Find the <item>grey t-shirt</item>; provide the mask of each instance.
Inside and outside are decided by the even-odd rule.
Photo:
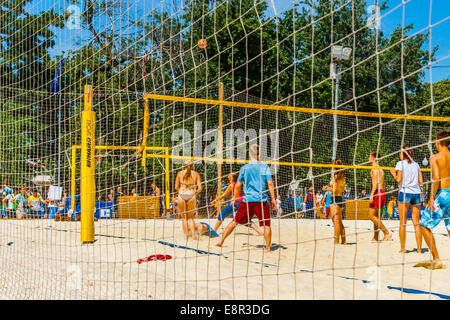
[[[20,193],[18,193],[14,198],[16,203],[18,203],[18,207],[17,209],[22,211],[26,211],[27,205],[26,207],[27,201],[27,196]]]

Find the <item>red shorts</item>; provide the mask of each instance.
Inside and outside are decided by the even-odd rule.
[[[247,225],[254,215],[256,215],[259,221],[259,226],[270,226],[270,213],[269,206],[267,202],[262,203],[260,202],[241,202],[239,207],[233,220],[238,224]]]
[[[376,192],[373,199],[373,203],[369,203],[369,208],[372,208],[379,209],[383,208],[385,204],[386,196],[385,191],[380,189],[376,191]]]
[[[330,212],[330,208],[328,207],[323,208],[325,209],[325,217],[328,217]]]

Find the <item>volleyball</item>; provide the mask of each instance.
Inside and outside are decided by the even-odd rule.
[[[207,41],[204,39],[200,39],[198,42],[198,44],[199,48],[204,49],[205,49],[207,45]]]

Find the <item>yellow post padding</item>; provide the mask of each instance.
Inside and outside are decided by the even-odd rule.
[[[71,172],[71,209],[74,210],[75,210],[75,194],[76,183],[75,179],[76,171],[76,150],[77,150],[76,146],[72,146],[72,152],[71,159],[72,157]]]
[[[81,147],[81,188],[80,192],[81,202],[81,241],[84,243],[90,243],[94,241],[94,225],[95,203],[95,195],[96,191],[95,184],[95,162],[94,158],[95,152],[95,112],[92,111],[92,86],[86,84],[85,89],[85,109],[82,113]]]

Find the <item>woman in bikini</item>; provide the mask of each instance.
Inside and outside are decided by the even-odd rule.
[[[333,172],[332,178],[330,183],[330,187],[327,186],[325,189],[331,192],[331,207],[330,212],[331,216],[334,226],[334,232],[335,244],[339,244],[339,239],[341,239],[341,244],[347,244],[346,239],[344,226],[342,222],[342,213],[344,205],[345,205],[343,197],[345,190],[345,173],[344,169],[332,168]],[[333,165],[342,165],[343,163],[341,159],[337,159],[333,161]]]
[[[192,236],[193,240],[197,240],[196,233],[196,229],[194,219],[194,215],[196,204],[196,197],[202,190],[201,179],[199,174],[193,170],[193,162],[189,160],[186,160],[183,169],[177,175],[175,186],[175,189],[178,193],[177,208],[182,217],[182,225],[183,231],[188,237]]]

